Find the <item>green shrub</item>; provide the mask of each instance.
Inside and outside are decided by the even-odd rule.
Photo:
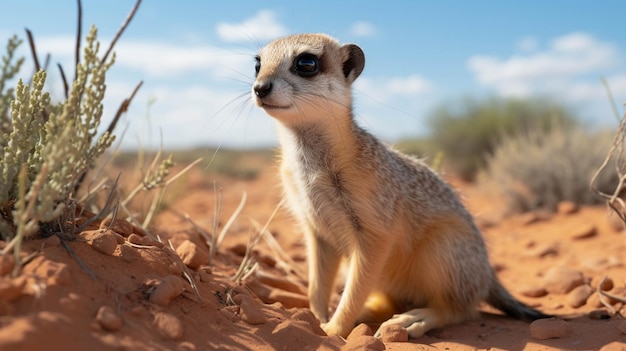
[[[96,39],[97,31],[94,26],[87,37],[82,62],[77,65],[77,77],[73,83],[67,100],[60,104],[53,104],[48,93],[43,91],[47,73],[42,70],[35,74],[30,85],[24,83],[20,80],[15,91],[15,98],[11,100],[12,92],[1,93],[0,103],[5,104],[10,101],[10,117],[5,113],[2,117],[9,130],[0,137],[0,205],[3,215],[0,219],[0,235],[6,240],[16,234],[24,238],[37,232],[41,225],[50,223],[53,228],[64,212],[84,172],[93,167],[96,160],[113,142],[114,137],[107,132],[98,136],[97,131],[102,114],[102,102],[105,91],[105,74],[114,61],[101,62],[98,56],[99,44]],[[5,72],[16,73],[16,66],[9,59],[2,62],[2,86],[7,80]],[[9,41],[7,57],[12,57],[18,41],[14,38]],[[9,110],[5,105],[0,105],[0,112]]]
[[[589,189],[590,179],[603,161],[611,144],[611,137],[605,133],[590,133],[580,126],[556,126],[547,130],[536,127],[519,131],[510,137],[502,139],[491,156],[487,158],[486,174],[490,185],[495,186],[507,199],[510,211],[515,212],[539,209],[554,210],[559,202],[565,200],[583,204],[593,204],[603,202]],[[617,176],[609,172],[602,172],[597,182],[599,189],[611,189],[618,181]]]
[[[433,148],[445,155],[444,163],[451,171],[466,180],[473,180],[478,170],[485,166],[485,157],[493,153],[493,148],[501,137],[509,135],[516,130],[531,128],[536,125],[547,130],[554,121],[560,124],[576,124],[576,119],[563,107],[546,100],[534,99],[504,99],[493,98],[482,101],[471,99],[466,99],[457,104],[449,104],[443,105],[433,111],[428,120],[432,134]]]

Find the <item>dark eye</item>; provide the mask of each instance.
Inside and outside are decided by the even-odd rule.
[[[259,70],[260,72],[261,64],[260,57],[256,56],[258,57],[255,57],[256,62],[255,65],[255,76],[258,76]]]
[[[303,77],[310,77],[314,76],[319,72],[319,68],[318,59],[314,55],[308,54],[302,54],[296,58],[294,66],[295,72],[299,75]]]

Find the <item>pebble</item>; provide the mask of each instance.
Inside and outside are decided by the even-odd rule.
[[[562,201],[557,204],[557,213],[565,215],[572,214],[573,214],[579,211],[579,207],[577,203],[570,201]]]
[[[251,290],[264,302],[270,304],[276,302],[280,302],[287,308],[291,308],[296,307],[301,308],[305,308],[309,306],[308,298],[304,295],[290,292],[283,290],[270,287],[262,283],[255,279],[250,279],[246,282],[246,286]]]
[[[175,316],[171,314],[163,312],[157,312],[154,317],[154,323],[161,334],[166,338],[170,340],[178,340],[182,338],[183,334],[183,326],[180,320]]]
[[[597,289],[599,285],[600,285],[600,289],[604,291],[609,291],[613,289],[614,285],[613,280],[609,277],[600,276],[596,276],[592,278],[591,285],[592,288]],[[599,283],[602,282],[602,285]]]
[[[314,334],[322,336],[326,336],[326,334],[322,328],[321,329],[320,323],[310,310],[306,309],[300,309],[290,317],[294,320],[298,320],[307,322],[310,326]]]
[[[149,301],[158,305],[163,306],[167,306],[172,299],[182,294],[185,289],[185,285],[183,281],[180,277],[171,275],[160,280],[158,284],[154,290],[149,297]]]
[[[522,289],[520,292],[523,296],[536,298],[545,296],[548,294],[547,290],[543,287],[527,287],[529,288]]]
[[[366,324],[365,323],[361,323],[353,329],[350,333],[347,338],[349,340],[352,338],[356,338],[362,336],[373,336],[374,334],[373,330]]]
[[[249,324],[253,325],[264,324],[267,320],[265,315],[262,310],[260,304],[251,297],[246,295],[241,294],[236,296],[235,302],[239,302],[240,312],[240,316],[242,320]]]
[[[113,220],[110,218],[105,218],[100,224],[99,229],[110,229],[119,234],[126,237],[133,233],[134,228],[132,224],[125,220],[121,219],[117,219]]]
[[[111,307],[107,306],[101,306],[98,311],[96,316],[96,320],[105,330],[112,331],[116,331],[121,329],[123,322],[121,317],[117,315]]]
[[[582,274],[580,271],[564,266],[555,266],[546,271],[543,279],[544,281],[545,288],[549,293],[564,294],[568,293],[576,287],[584,284],[584,279]]]
[[[404,328],[399,325],[391,325],[384,327],[381,331],[381,338],[383,342],[408,342],[408,331]]]
[[[177,247],[176,252],[182,260],[185,265],[192,269],[197,269],[202,265],[207,263],[209,259],[209,254],[207,250],[205,250],[192,242],[188,240],[185,240]]]
[[[140,242],[141,245],[148,246],[154,246],[160,248],[161,248],[165,245],[163,243],[149,236],[143,236]]]
[[[524,256],[542,258],[551,255],[558,255],[558,245],[555,243],[546,243],[527,248],[524,252]]]
[[[129,235],[127,239],[128,241],[129,242],[136,245],[141,245],[142,237],[134,233],[133,233]]]
[[[569,324],[565,321],[554,318],[547,319],[540,319],[533,322],[529,325],[531,337],[535,339],[542,340],[560,338],[566,337],[572,330]]]
[[[381,351],[386,349],[385,344],[380,340],[372,336],[360,336],[350,339],[348,339],[346,344],[340,349],[343,351]]]
[[[112,255],[117,247],[118,243],[116,238],[112,231],[101,232],[97,235],[93,236],[91,240],[91,246],[97,251],[102,253],[106,255]]]
[[[568,305],[571,307],[576,308],[583,306],[594,291],[589,285],[580,285],[572,290],[567,296],[566,300]]]
[[[573,230],[569,233],[569,237],[574,240],[579,240],[591,238],[596,236],[597,234],[597,228],[595,225],[589,224],[585,224],[574,230]]]

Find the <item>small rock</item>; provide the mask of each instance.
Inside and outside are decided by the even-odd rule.
[[[564,294],[568,293],[576,287],[584,284],[584,279],[581,272],[565,266],[556,266],[547,270],[543,278],[545,286],[545,288],[549,293]]]
[[[109,229],[121,235],[126,237],[133,233],[133,225],[127,221],[122,219],[118,219],[112,220],[109,218],[105,218],[100,224],[99,229]]]
[[[0,276],[3,276],[12,272],[15,266],[15,259],[14,255],[10,254],[3,254],[5,255],[0,255]]]
[[[93,237],[91,241],[91,246],[97,251],[102,253],[106,255],[112,255],[117,247],[117,240],[114,234],[110,231],[100,232],[100,234]]]
[[[207,282],[211,281],[211,274],[204,269],[200,269],[198,272],[198,277],[201,282]]]
[[[585,224],[569,233],[569,237],[574,240],[580,240],[584,239],[591,238],[597,235],[597,228],[595,225],[589,224]]]
[[[115,232],[113,232],[114,235],[117,241],[117,244],[122,245],[126,242],[126,238],[123,236]]]
[[[531,337],[535,339],[542,340],[560,338],[566,337],[572,330],[569,324],[565,321],[554,318],[547,319],[541,319],[533,321],[530,325],[530,331]]]
[[[170,275],[161,280],[158,284],[154,290],[150,295],[149,301],[158,305],[162,306],[166,306],[169,304],[170,300],[182,294],[185,289],[185,285],[181,278],[174,276]]]
[[[599,298],[597,293],[592,293],[590,297],[587,300],[587,306],[594,308],[600,308],[604,306],[601,302]]]
[[[605,310],[602,309],[598,310],[590,311],[588,315],[590,319],[595,320],[607,320],[611,318],[611,315]]]
[[[170,340],[178,340],[182,338],[183,334],[183,326],[180,320],[175,316],[171,314],[163,312],[157,312],[154,317],[154,323],[161,334],[166,338]]]
[[[197,269],[202,265],[207,263],[209,258],[209,253],[192,242],[187,239],[180,244],[176,250],[176,252],[180,257],[185,265],[193,269]]]
[[[163,243],[149,236],[143,236],[141,240],[140,244],[146,246],[154,246],[160,248],[164,247],[163,246]]]
[[[241,319],[249,324],[254,325],[263,324],[267,321],[265,315],[263,312],[259,303],[249,296],[240,294],[235,296],[241,300],[239,304],[240,308],[240,315]]]
[[[310,325],[311,329],[315,335],[326,336],[326,334],[321,327],[320,323],[310,310],[306,309],[300,309],[290,317],[294,320],[298,320],[305,321]]]
[[[96,317],[96,321],[106,330],[111,331],[115,331],[119,330],[122,326],[123,322],[121,318],[115,312],[111,307],[107,306],[101,306],[98,311]]]
[[[598,350],[600,351],[626,351],[626,344],[615,341],[605,345]]]
[[[381,337],[383,342],[408,342],[408,331],[404,328],[399,325],[391,325],[384,327],[381,331]]]
[[[381,351],[386,349],[385,344],[380,340],[372,336],[360,336],[350,339],[348,339],[346,344],[340,349],[343,351]]]
[[[536,298],[546,296],[548,293],[545,288],[541,287],[529,287],[527,288],[520,291],[520,292],[523,296]]]
[[[365,323],[361,323],[351,331],[346,340],[350,340],[351,338],[355,338],[363,336],[373,336],[374,334],[373,330],[366,324]]]
[[[230,251],[241,257],[245,256],[247,249],[247,245],[241,244],[237,244],[227,249]]]
[[[555,243],[546,243],[539,245],[530,247],[524,250],[524,256],[541,258],[552,255],[558,255],[558,245]]]
[[[596,276],[592,278],[591,285],[592,288],[597,289],[599,285],[600,285],[600,289],[603,291],[609,291],[613,289],[614,285],[613,281],[610,277],[600,276]],[[600,284],[601,282],[602,282],[601,286]]]
[[[141,245],[142,237],[134,233],[133,233],[129,235],[127,239],[128,241],[129,242],[136,245]]]
[[[137,249],[127,245],[121,245],[120,248],[120,257],[122,257],[125,261],[130,262],[141,257],[141,256],[137,251]]]
[[[580,285],[572,290],[567,296],[566,301],[567,299],[567,303],[570,307],[577,308],[583,306],[594,291],[589,285]]]
[[[551,219],[552,215],[549,212],[545,211],[537,210],[539,211],[534,211],[525,213],[521,215],[520,215],[519,219],[522,225],[527,226],[541,221],[545,221]]]
[[[571,214],[575,213],[579,211],[579,207],[577,203],[570,201],[562,201],[557,204],[557,213],[565,215]]]

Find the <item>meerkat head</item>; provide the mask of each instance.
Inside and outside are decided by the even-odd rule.
[[[334,118],[351,116],[352,95],[350,86],[361,73],[364,67],[365,59],[362,49],[353,44],[340,45],[338,41],[324,34],[301,34],[284,37],[271,42],[260,50],[256,58],[256,79],[252,87],[252,96],[258,106],[262,108],[270,115],[284,124],[289,125],[305,122],[310,122],[314,119]]]

